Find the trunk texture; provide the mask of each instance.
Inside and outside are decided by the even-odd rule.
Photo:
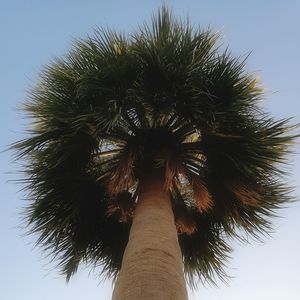
[[[139,195],[138,204],[135,213],[127,247],[124,254],[122,265],[113,293],[112,300],[188,300],[186,286],[183,274],[183,268],[181,252],[180,248],[169,194],[163,189],[163,181],[158,177],[143,179],[139,187]]]

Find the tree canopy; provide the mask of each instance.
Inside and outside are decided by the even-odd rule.
[[[219,36],[210,30],[195,29],[188,22],[177,19],[164,7],[152,20],[130,35],[120,34],[110,30],[97,29],[92,36],[75,42],[70,52],[62,58],[56,58],[42,70],[39,81],[31,91],[25,109],[31,121],[28,137],[14,145],[18,157],[26,160],[24,180],[27,190],[26,220],[30,226],[30,232],[39,234],[38,243],[55,258],[67,279],[75,273],[80,262],[101,266],[102,272],[109,276],[117,275],[127,242],[135,206],[138,199],[138,183],[143,174],[155,169],[164,173],[165,187],[170,192],[186,276],[191,284],[198,278],[215,283],[215,275],[225,278],[224,264],[231,253],[230,239],[246,240],[249,236],[257,238],[271,230],[270,217],[276,215],[276,210],[292,199],[289,188],[282,177],[290,147],[296,136],[289,133],[294,128],[289,119],[277,120],[262,110],[263,89],[255,76],[245,70],[245,60],[234,57],[219,44]]]

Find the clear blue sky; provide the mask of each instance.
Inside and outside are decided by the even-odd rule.
[[[0,151],[4,150],[6,146],[22,137],[25,122],[15,108],[25,99],[26,90],[36,82],[38,70],[53,57],[63,55],[70,47],[73,38],[84,37],[96,26],[106,26],[129,32],[142,22],[149,20],[151,15],[161,5],[162,1],[122,1],[80,0],[24,1],[1,1],[0,18],[0,77],[1,96],[0,107]],[[182,16],[189,14],[192,23],[222,31],[224,43],[229,45],[234,54],[243,55],[252,50],[247,66],[248,71],[258,72],[267,90],[264,108],[277,117],[295,116],[295,122],[300,122],[299,74],[300,66],[299,54],[300,50],[300,1],[294,0],[279,1],[273,0],[258,1],[218,0],[205,1],[195,0],[166,1],[176,14]],[[18,166],[9,162],[11,152],[0,152],[0,234],[1,238],[0,255],[0,300],[48,300],[52,299],[67,300],[101,300],[110,299],[112,288],[110,282],[101,283],[95,274],[88,276],[89,269],[81,269],[68,285],[51,264],[47,265],[39,249],[33,249],[33,238],[22,237],[24,231],[19,228],[21,221],[20,212],[23,205],[22,192],[17,192],[21,187],[7,181],[16,178],[15,171]],[[189,299],[221,300],[264,300],[299,299],[300,289],[300,203],[296,202],[288,208],[281,211],[282,218],[274,220],[276,231],[262,246],[256,243],[242,247],[237,244],[227,271],[233,276],[228,286],[220,283],[219,288],[199,285],[198,290]],[[294,194],[299,195],[300,154],[292,160],[290,182],[294,185],[299,185]]]

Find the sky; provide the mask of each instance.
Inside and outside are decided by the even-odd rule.
[[[131,32],[144,21],[148,21],[161,5],[162,1],[151,0],[147,1],[61,0],[44,1],[0,0],[0,86],[1,90],[0,109],[0,235],[1,239],[0,254],[0,300],[48,300],[52,299],[65,300],[101,300],[110,299],[112,291],[112,282],[104,281],[85,267],[81,268],[68,285],[55,267],[44,258],[40,249],[34,247],[35,237],[24,236],[25,230],[22,226],[21,210],[24,205],[22,187],[12,181],[18,178],[17,170],[21,167],[12,161],[12,153],[4,150],[12,143],[24,137],[26,122],[18,109],[25,100],[27,91],[37,81],[39,69],[56,56],[62,56],[71,46],[73,40],[92,34],[95,27],[107,27],[124,32]],[[287,0],[283,1],[265,0],[240,1],[236,0],[219,1],[185,0],[165,1],[176,15],[183,17],[188,15],[193,25],[205,28],[209,27],[221,32],[224,45],[228,45],[234,56],[245,56],[251,52],[245,69],[258,75],[266,88],[266,94],[263,104],[264,108],[277,118],[294,116],[294,122],[300,122],[299,76],[300,64],[299,54],[300,50],[300,1]],[[198,289],[190,294],[190,299],[221,300],[254,299],[261,300],[298,299],[300,292],[300,203],[299,201],[280,211],[282,217],[274,220],[274,233],[262,244],[255,242],[245,246],[234,243],[234,252],[226,270],[232,277],[227,285],[221,282],[217,287],[198,285]],[[294,193],[299,199],[300,191],[300,148],[298,144],[289,166],[290,175],[287,180],[292,185],[296,186]]]

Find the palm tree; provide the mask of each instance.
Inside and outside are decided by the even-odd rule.
[[[73,49],[62,59],[56,59],[43,69],[39,82],[31,92],[25,108],[31,120],[30,136],[16,144],[18,157],[26,159],[25,178],[29,201],[25,213],[31,232],[39,235],[37,243],[56,259],[61,270],[69,280],[81,262],[101,267],[103,273],[116,279],[113,300],[142,299],[187,299],[184,277],[192,286],[198,279],[215,283],[215,277],[227,278],[223,267],[232,251],[229,242],[233,237],[244,241],[250,236],[257,238],[270,231],[270,219],[282,205],[291,200],[289,189],[282,180],[283,167],[295,136],[288,133],[293,127],[287,119],[277,121],[261,110],[260,104],[263,94],[261,86],[254,76],[245,71],[245,62],[235,58],[218,44],[218,35],[211,32],[193,29],[188,23],[179,21],[170,14],[166,8],[161,9],[150,25],[145,25],[128,37],[111,31],[98,29],[92,37],[75,42]]]

